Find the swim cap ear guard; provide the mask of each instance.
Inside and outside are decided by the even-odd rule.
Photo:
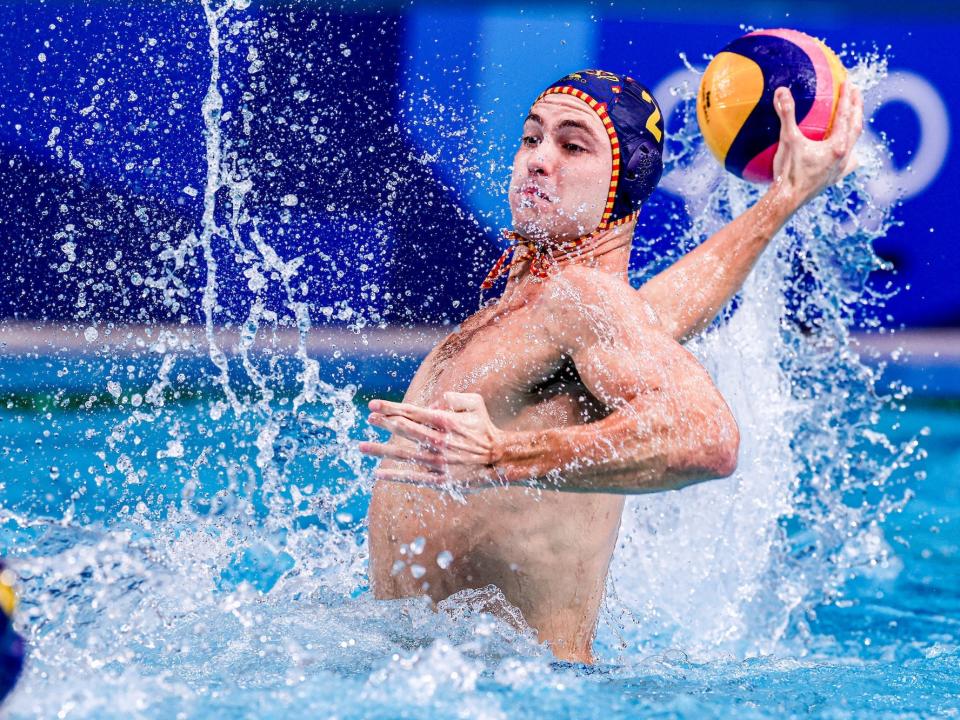
[[[655,188],[662,174],[662,152],[652,140],[642,140],[635,149],[626,163],[621,175],[618,193],[630,207],[630,212],[637,212]]]

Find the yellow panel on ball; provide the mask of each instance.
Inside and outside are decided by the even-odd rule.
[[[757,63],[741,55],[721,51],[710,64],[701,80],[697,106],[698,121],[706,143],[715,156],[723,163],[730,147],[748,117],[762,96],[764,84],[763,72]]]
[[[846,81],[846,69],[835,53],[825,44],[821,42],[822,48],[832,75],[832,111],[830,121],[827,129],[828,133],[832,126],[838,104],[841,88]]]

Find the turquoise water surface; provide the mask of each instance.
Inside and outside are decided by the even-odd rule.
[[[890,548],[874,566],[850,567],[840,591],[804,606],[771,653],[689,650],[673,635],[616,641],[630,632],[612,599],[600,627],[595,667],[558,664],[528,634],[518,634],[487,614],[489,599],[462,596],[438,614],[418,601],[376,602],[366,590],[364,524],[368,485],[355,477],[350,458],[323,451],[334,443],[332,426],[282,425],[274,444],[283,467],[283,484],[265,492],[270,479],[247,472],[259,450],[239,422],[218,426],[207,411],[203,383],[184,377],[195,393],[180,398],[170,389],[164,417],[131,425],[123,442],[109,437],[130,415],[130,399],[155,369],[148,361],[42,358],[4,359],[5,401],[0,416],[3,430],[0,540],[22,576],[19,626],[31,643],[30,663],[9,708],[10,717],[542,717],[545,713],[579,718],[641,714],[652,717],[948,717],[960,712],[960,576],[956,571],[960,542],[960,413],[955,402],[920,399],[884,412],[875,423],[895,446],[918,439],[925,452],[904,471],[901,489],[913,498],[883,519],[874,538]],[[92,391],[115,361],[129,379],[119,393]],[[190,444],[199,442],[211,451],[205,456]],[[359,421],[349,430],[358,438],[363,431]],[[282,518],[270,512],[282,499]],[[56,377],[54,393],[42,380]],[[360,417],[359,396],[349,404]]]

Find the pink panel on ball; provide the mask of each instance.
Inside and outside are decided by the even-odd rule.
[[[756,155],[745,167],[743,171],[743,178],[748,181],[759,183],[770,183],[773,179],[773,159],[780,143],[775,143]]]
[[[795,30],[785,29],[755,31],[749,35],[766,35],[778,37],[789,41],[801,48],[810,58],[816,73],[816,91],[814,100],[806,116],[798,121],[798,125],[805,137],[814,140],[822,140],[831,122],[833,111],[833,74],[821,43],[807,34]]]

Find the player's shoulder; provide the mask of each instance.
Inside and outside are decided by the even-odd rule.
[[[550,274],[544,294],[547,301],[553,305],[588,307],[600,304],[614,310],[621,307],[633,314],[639,309],[639,305],[647,305],[645,301],[630,284],[624,274],[613,273],[592,267],[580,265],[569,265],[558,269]]]
[[[593,298],[624,296],[630,292],[631,288],[625,277],[596,268],[582,265],[571,264],[555,269],[547,279],[546,294],[552,298],[563,297],[574,291],[586,299]]]
[[[630,284],[624,275],[604,271],[593,267],[578,265],[568,265],[553,272],[548,279],[543,295],[548,312],[557,322],[577,324],[578,320],[596,321],[598,309],[602,317],[614,322],[617,318],[633,326],[658,327],[660,323],[652,307]]]

